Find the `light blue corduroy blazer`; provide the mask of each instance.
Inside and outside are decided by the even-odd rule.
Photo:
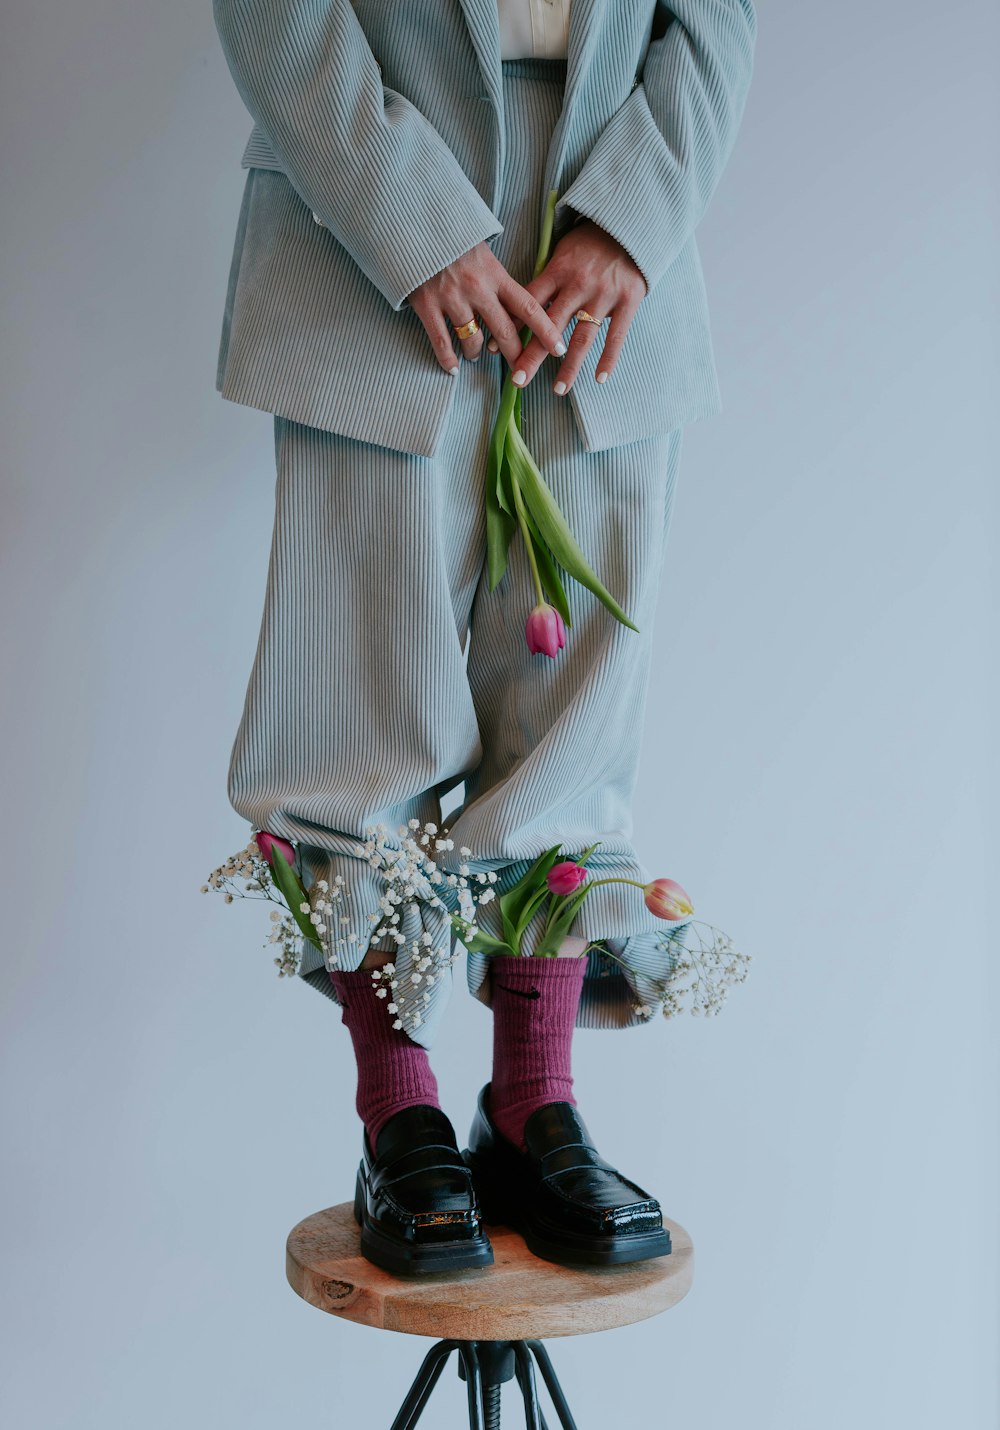
[[[456,381],[440,367],[407,294],[467,250],[503,232],[495,214],[505,158],[497,0],[213,0],[216,25],[233,79],[255,123],[241,163],[248,169],[226,297],[216,385],[225,398],[358,439],[421,455],[435,454],[454,397]],[[564,103],[547,151],[545,191],[558,188],[555,239],[582,213],[622,242],[649,284],[610,383],[593,382],[603,340],[594,343],[569,396],[584,447],[593,451],[659,434],[722,409],[695,231],[734,145],[751,77],[757,18],[749,0],[574,0],[571,5]]]

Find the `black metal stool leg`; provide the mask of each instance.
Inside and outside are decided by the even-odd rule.
[[[577,1430],[576,1424],[543,1342],[536,1340],[529,1340],[522,1343],[534,1354],[563,1430]]]
[[[426,1355],[408,1394],[391,1426],[391,1430],[413,1430],[437,1382],[452,1351],[458,1347],[458,1342],[452,1340],[437,1342]]]
[[[527,1430],[543,1430],[543,1424],[538,1400],[533,1367],[530,1354],[525,1343],[517,1340],[513,1345],[516,1361],[518,1381],[521,1387],[525,1408],[525,1418]]]
[[[538,1408],[541,1430],[550,1430],[540,1400]],[[524,1392],[524,1377],[519,1363],[516,1372],[518,1383],[521,1389],[523,1396]]]
[[[524,1402],[526,1430],[548,1430],[540,1404],[532,1358],[534,1354],[563,1430],[578,1430],[545,1347],[541,1341],[471,1341],[441,1340],[426,1355],[404,1402],[392,1424],[391,1430],[414,1430],[452,1352],[458,1350],[460,1377],[466,1381],[470,1430],[500,1430],[502,1384],[515,1376]]]
[[[483,1380],[475,1342],[463,1342],[458,1343],[459,1355],[461,1359],[467,1384],[470,1430],[486,1430],[484,1421]]]

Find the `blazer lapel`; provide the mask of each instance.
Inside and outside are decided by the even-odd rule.
[[[608,0],[571,0],[567,44],[567,70],[563,106],[564,133],[572,122],[574,107],[594,58],[597,39]]]
[[[546,165],[546,187],[558,185],[577,107],[585,91],[585,83],[595,55],[597,40],[609,0],[571,0],[567,40],[567,70],[562,109],[551,143]],[[486,93],[494,114],[495,136],[493,179],[491,203],[497,204],[504,161],[504,124],[498,0],[459,0],[479,63]]]
[[[571,119],[573,106],[593,58],[595,46],[607,0],[571,0],[567,42],[567,65],[562,128],[566,130]],[[502,126],[503,110],[499,21],[497,0],[460,0],[464,15],[478,59],[488,97],[494,107],[498,121]]]
[[[502,122],[502,82],[499,19],[497,0],[460,0],[465,19],[477,55],[488,97],[498,117]]]

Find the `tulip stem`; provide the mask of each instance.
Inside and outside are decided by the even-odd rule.
[[[514,498],[517,518],[529,561],[538,604],[545,604],[545,598],[542,588],[531,534],[528,528],[520,485],[516,475],[512,470],[511,475],[511,486]],[[513,411],[509,420],[511,425],[515,421]]]
[[[641,889],[645,889],[647,885],[631,879],[607,877],[603,879],[588,881],[587,888],[593,888],[604,884],[617,883],[627,883]]]

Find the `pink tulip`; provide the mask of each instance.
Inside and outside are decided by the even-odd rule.
[[[648,909],[658,918],[675,921],[685,918],[693,913],[693,906],[688,895],[682,887],[672,879],[659,878],[644,886],[644,900]]]
[[[541,653],[554,658],[566,642],[565,626],[562,617],[554,607],[547,603],[540,603],[534,607],[528,616],[525,629],[528,647],[532,654]]]
[[[563,861],[554,865],[547,875],[547,885],[550,891],[557,895],[565,895],[573,893],[586,880],[588,872],[586,868],[572,861]]]
[[[293,847],[288,841],[264,832],[258,832],[255,837],[256,842],[264,859],[273,868],[274,863],[272,850],[276,847],[280,850],[287,863],[294,869],[295,863],[295,855]]]

